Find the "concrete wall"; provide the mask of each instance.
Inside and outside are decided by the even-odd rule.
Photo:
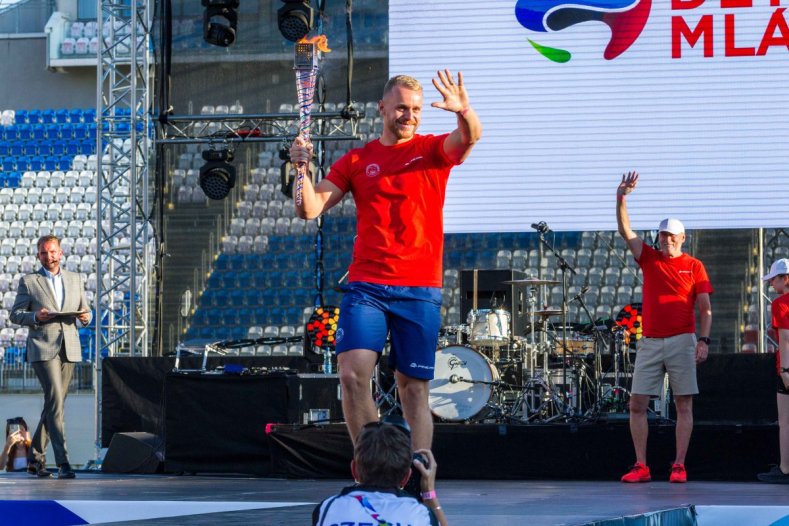
[[[66,401],[66,432],[67,446],[72,466],[76,468],[81,468],[90,460],[95,459],[96,455],[95,442],[95,403],[93,393],[86,394],[70,394]],[[5,419],[18,416],[22,416],[30,427],[31,436],[38,423],[43,405],[43,393],[35,394],[0,394],[0,420],[3,424],[3,433]],[[50,445],[47,454],[47,464],[54,467],[55,458]]]
[[[46,38],[41,36],[22,38],[0,38],[0,55],[3,59],[0,63],[0,109],[90,108],[96,106],[96,67],[87,67],[69,68],[64,72],[49,71],[46,66]]]

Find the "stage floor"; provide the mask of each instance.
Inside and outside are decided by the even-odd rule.
[[[26,504],[13,501],[54,501],[83,510],[90,514],[89,523],[140,525],[170,525],[200,526],[209,525],[238,526],[288,524],[308,525],[314,505],[351,481],[344,480],[294,480],[232,476],[112,475],[92,472],[78,472],[77,479],[69,481],[39,480],[24,473],[0,473],[0,523],[12,516],[14,508]],[[686,506],[789,506],[789,486],[736,482],[690,482],[684,485],[658,481],[646,484],[628,485],[615,481],[498,481],[440,480],[437,489],[452,526],[510,526],[514,524],[545,525],[574,525]],[[46,518],[40,510],[47,508],[38,502],[34,506],[39,511],[14,524],[57,526],[62,523]],[[258,508],[193,515],[201,509],[211,511],[211,503],[221,503],[225,510],[243,506]],[[161,517],[132,520],[127,513],[147,513]],[[747,520],[748,525],[759,526],[770,523]],[[726,526],[725,522],[716,521],[717,526]],[[114,501],[123,501],[131,505],[126,506]]]

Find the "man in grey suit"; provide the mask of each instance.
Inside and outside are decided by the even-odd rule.
[[[58,478],[72,479],[76,476],[70,465],[66,445],[64,425],[64,405],[75,362],[81,361],[81,349],[78,328],[89,324],[92,316],[85,294],[83,283],[79,274],[60,269],[62,253],[59,239],[52,234],[40,238],[37,243],[38,257],[42,267],[38,272],[26,275],[20,279],[16,299],[9,319],[16,324],[29,327],[27,342],[27,361],[31,363],[44,391],[44,404],[40,420],[34,434],[28,456],[28,473],[41,477],[51,477],[51,473],[47,470],[45,457],[47,445],[50,439],[58,467]]]

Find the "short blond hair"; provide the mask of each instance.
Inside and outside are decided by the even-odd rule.
[[[384,96],[397,86],[401,86],[416,91],[422,91],[422,85],[416,78],[406,75],[397,75],[389,79],[385,85],[383,92]]]

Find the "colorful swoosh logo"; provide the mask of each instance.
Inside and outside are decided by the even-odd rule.
[[[516,20],[524,27],[533,32],[557,32],[576,24],[588,21],[599,21],[608,25],[611,30],[611,38],[604,52],[604,59],[611,60],[622,54],[635,42],[645,26],[651,7],[651,0],[586,0],[571,4],[564,0],[518,0],[515,9]],[[532,46],[542,55],[555,62],[568,62],[572,55],[566,50],[541,45],[529,38]]]

